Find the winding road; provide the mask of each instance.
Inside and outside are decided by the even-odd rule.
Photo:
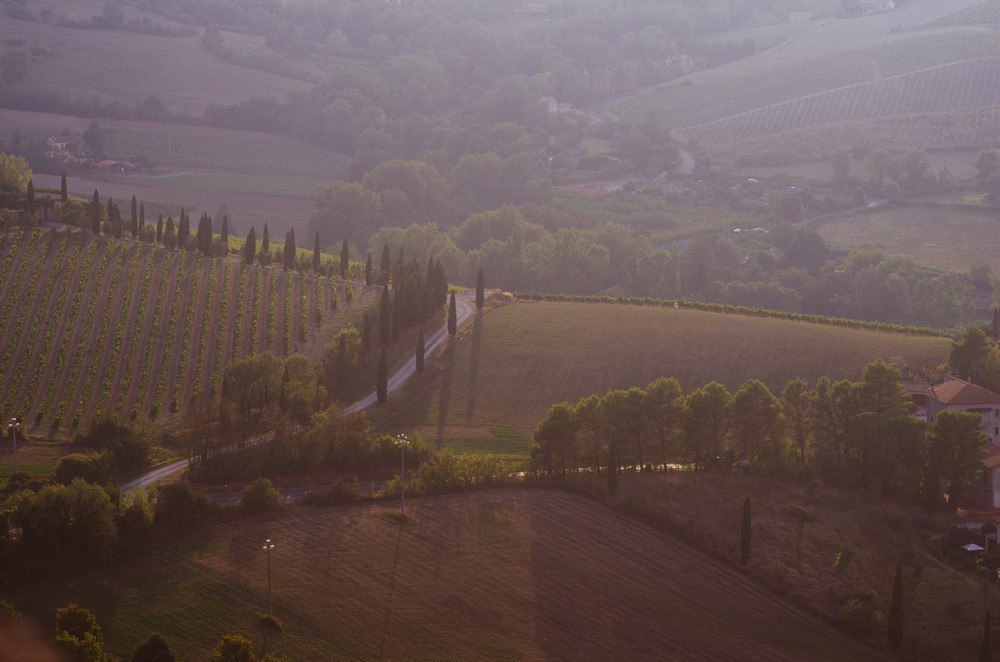
[[[190,460],[185,458],[155,468],[137,478],[122,485],[122,491],[127,492],[152,486],[189,468]],[[456,304],[457,322],[460,326],[471,318],[475,311],[474,298],[475,294],[474,290],[468,290],[456,296]],[[411,357],[403,367],[389,378],[387,385],[390,394],[402,387],[416,372],[415,357]],[[430,357],[447,339],[447,322],[433,333],[425,342],[425,356]],[[377,392],[372,392],[360,400],[340,410],[339,415],[345,415],[360,412],[377,403]],[[273,433],[268,433],[248,441],[244,446],[253,446],[273,439]]]

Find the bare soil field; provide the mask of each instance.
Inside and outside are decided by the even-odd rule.
[[[20,610],[46,622],[68,594],[96,613],[111,651],[125,656],[154,629],[162,633],[182,658],[203,659],[222,634],[240,633],[253,638],[258,653],[273,652],[296,659],[523,659],[837,660],[879,658],[879,653],[853,642],[781,599],[744,574],[710,558],[674,538],[581,497],[550,490],[515,489],[410,500],[403,525],[394,516],[396,503],[317,510],[298,508],[265,520],[246,520],[212,528],[194,542],[182,544],[111,571],[97,572],[70,582],[43,583],[10,598]],[[272,577],[275,615],[283,622],[283,632],[264,629],[256,616],[266,605],[265,559],[260,547],[265,537],[273,540]]]

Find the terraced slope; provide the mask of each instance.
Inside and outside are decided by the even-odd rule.
[[[358,286],[330,278],[286,272],[233,259],[209,258],[130,240],[116,240],[80,232],[0,231],[0,304],[7,313],[0,318],[0,413],[22,416],[35,434],[60,434],[85,424],[101,411],[155,418],[188,412],[196,395],[217,392],[224,366],[236,358],[269,350],[282,357],[306,347],[321,347],[326,328],[333,323],[332,298],[338,299],[338,310],[348,310],[347,288]],[[355,307],[370,301],[371,293],[362,292],[352,300]],[[262,297],[258,284],[269,284]],[[311,292],[312,300],[297,293]]]

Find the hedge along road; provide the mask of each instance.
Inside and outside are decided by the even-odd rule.
[[[191,463],[187,457],[153,469],[139,477],[122,485],[122,490],[126,492],[148,487],[165,480],[187,469]],[[474,300],[475,290],[468,290],[456,296],[456,309],[458,326],[464,324],[472,315],[475,310]],[[396,391],[410,378],[416,373],[415,357],[411,357],[409,361],[388,380],[387,389],[390,394]],[[430,356],[442,345],[447,337],[447,321],[426,340],[425,355]],[[377,392],[371,392],[364,398],[340,410],[339,415],[345,415],[360,412],[377,403]],[[252,446],[274,439],[273,431],[247,441],[246,446]]]

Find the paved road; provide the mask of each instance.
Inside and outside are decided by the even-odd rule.
[[[187,469],[189,465],[189,459],[181,459],[156,468],[137,478],[124,484],[121,489],[126,492],[152,486]],[[457,320],[459,327],[472,316],[475,310],[474,299],[474,290],[469,290],[456,296],[456,306]],[[413,357],[397,372],[388,381],[388,393],[398,390],[411,377],[416,373],[415,357]],[[446,323],[425,340],[425,356],[430,357],[444,342],[448,335]],[[377,394],[373,392],[360,400],[342,409],[338,414],[343,415],[363,411],[377,402]],[[274,438],[272,432],[248,441],[246,446],[254,446]]]

